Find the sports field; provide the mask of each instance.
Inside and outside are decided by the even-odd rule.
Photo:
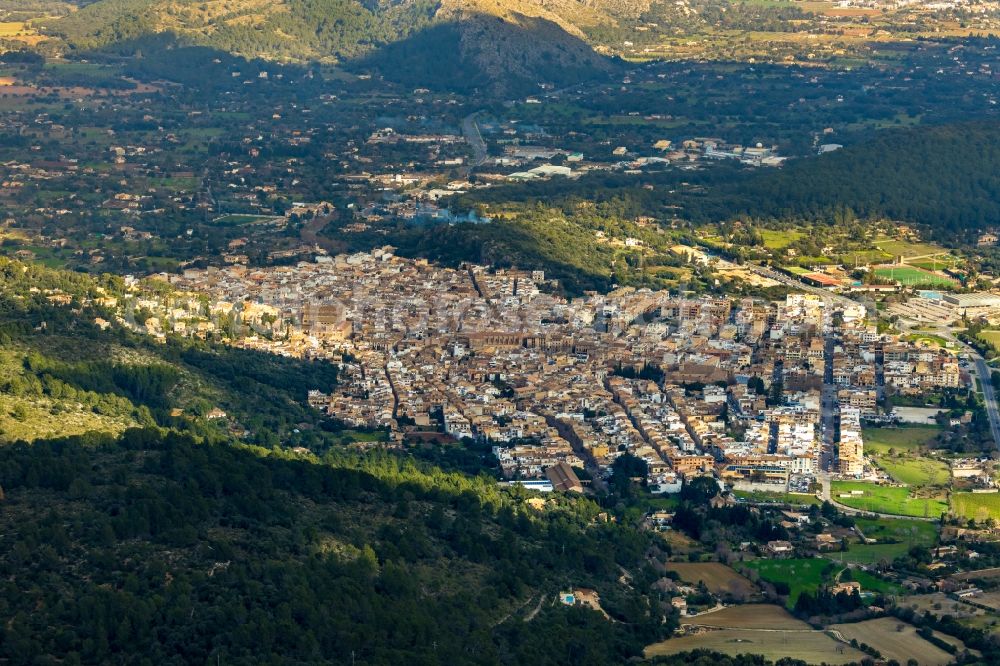
[[[954,513],[967,519],[973,519],[979,521],[983,521],[989,518],[1000,521],[1000,493],[975,493],[957,492],[952,494],[952,509]]]
[[[919,496],[915,496],[913,489],[905,487],[885,486],[864,482],[842,481],[832,481],[832,498],[843,505],[860,510],[897,515],[937,518],[949,508],[938,492],[924,493]],[[851,491],[862,491],[861,494],[851,495]]]
[[[928,285],[948,287],[958,285],[957,281],[919,268],[908,266],[884,265],[873,268],[875,275],[880,278],[890,280],[905,286],[920,285]]]

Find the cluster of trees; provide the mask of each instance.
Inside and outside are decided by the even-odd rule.
[[[856,589],[850,593],[843,591],[833,594],[831,590],[826,588],[821,588],[814,594],[807,591],[801,592],[795,604],[794,610],[796,614],[804,617],[825,616],[835,616],[844,614],[861,608],[865,605]]]

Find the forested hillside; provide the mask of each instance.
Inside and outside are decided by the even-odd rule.
[[[648,590],[657,575],[643,563],[650,540],[630,529],[594,522],[600,508],[588,501],[555,498],[540,512],[529,507],[521,495],[498,492],[495,484],[418,467],[389,457],[306,456],[199,442],[187,436],[147,429],[126,431],[120,439],[92,436],[0,448],[2,613],[7,620],[0,629],[0,656],[15,663],[46,657],[73,662],[202,663],[322,662],[375,664],[422,663],[563,663],[569,651],[578,664],[618,663],[670,629],[672,621],[662,624],[662,605]],[[596,587],[613,622],[590,610],[568,609],[554,603],[559,587],[572,584]],[[632,573],[632,586],[618,584],[622,566]],[[539,615],[528,624],[520,611],[534,608]]]
[[[825,216],[836,207],[849,207],[862,216],[884,215],[899,220],[925,225],[934,233],[944,238],[967,234],[986,226],[1000,224],[1000,125],[984,122],[877,132],[869,140],[817,158],[798,160],[776,172],[757,172],[746,180],[719,187],[720,205],[729,205],[730,210],[720,209],[714,217],[734,212],[762,216]],[[712,212],[707,203],[703,211],[693,204],[689,208],[694,218],[703,219]]]

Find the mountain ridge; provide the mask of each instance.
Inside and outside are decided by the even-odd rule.
[[[47,32],[63,39],[71,51],[133,49],[151,36],[172,35],[179,45],[206,46],[247,58],[342,65],[349,69],[375,67],[390,81],[400,69],[402,81],[411,82],[406,72],[450,64],[449,77],[438,82],[452,89],[479,89],[494,94],[520,93],[536,88],[538,83],[570,85],[584,79],[607,74],[615,68],[613,60],[597,53],[586,40],[586,29],[617,24],[614,15],[598,8],[600,3],[560,0],[551,3],[526,0],[404,0],[400,2],[364,2],[360,0],[281,0],[275,3],[258,0],[216,0],[208,3],[189,0],[100,0],[50,24]],[[429,30],[433,39],[421,38]]]

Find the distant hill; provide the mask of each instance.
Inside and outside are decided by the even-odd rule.
[[[468,90],[477,88],[495,94],[538,90],[538,82],[566,85],[610,71],[614,61],[595,52],[585,40],[588,30],[617,26],[616,15],[641,12],[643,3],[589,3],[576,0],[558,0],[552,3],[527,0],[231,0],[223,2],[203,2],[195,0],[99,0],[47,26],[49,32],[64,39],[70,48],[83,51],[101,49],[136,52],[148,37],[170,35],[177,44],[205,46],[245,57],[297,62],[320,61],[379,71],[384,77],[410,84]]]

